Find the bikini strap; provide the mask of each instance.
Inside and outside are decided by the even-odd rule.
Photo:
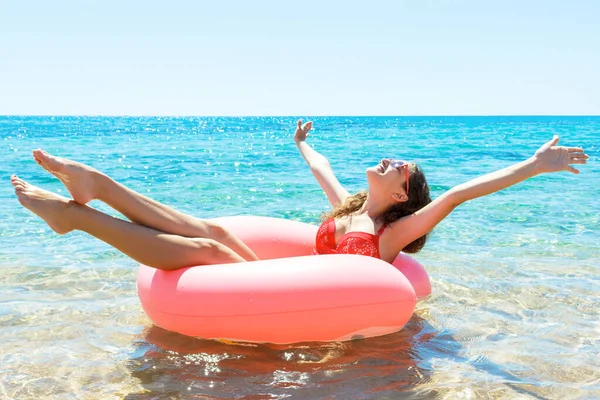
[[[335,220],[336,219],[332,218],[328,221],[327,232],[329,244],[330,242],[333,247],[336,243],[335,239],[336,227]]]
[[[380,236],[383,232],[387,226],[387,224],[386,224],[382,225],[382,226],[377,233],[377,236]]]

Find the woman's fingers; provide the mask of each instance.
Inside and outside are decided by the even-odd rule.
[[[587,159],[583,158],[572,158],[569,161],[570,164],[585,164],[587,163]]]
[[[297,128],[301,129],[302,127],[302,119],[299,119],[297,122]]]
[[[570,160],[571,159],[581,159],[585,160],[589,159],[589,156],[587,154],[580,152],[576,152],[578,153],[572,152],[574,153],[569,153]]]
[[[577,174],[579,174],[579,170],[576,169],[570,166],[567,166],[566,170],[567,170],[572,173]]]
[[[567,147],[567,149],[569,152],[570,153],[576,152],[581,153],[583,153],[583,149],[578,147]]]

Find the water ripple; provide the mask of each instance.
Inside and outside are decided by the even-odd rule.
[[[420,163],[426,172],[434,196],[473,177],[527,157],[556,132],[565,144],[586,147],[593,158],[578,177],[564,173],[538,177],[502,192],[461,206],[435,229],[424,251],[416,257],[426,266],[433,283],[433,296],[418,305],[415,315],[403,331],[383,337],[344,343],[309,343],[286,346],[227,343],[185,337],[153,327],[140,308],[135,289],[136,263],[109,247],[79,232],[59,237],[19,205],[7,180],[13,172],[46,189],[66,194],[60,183],[31,162],[31,149],[39,147],[89,163],[139,191],[185,212],[202,217],[246,214],[267,215],[316,224],[328,203],[291,140],[295,117],[196,118],[100,117],[0,117],[0,174],[5,184],[0,186],[0,235],[2,246],[0,260],[0,398],[235,398],[258,399],[309,398],[377,399],[394,398],[595,398],[600,396],[598,350],[600,333],[599,285],[600,169],[597,139],[600,134],[599,117],[507,117],[485,118],[431,117],[317,117],[311,143],[328,157],[340,181],[353,192],[365,187],[364,169],[389,156],[408,158]],[[91,205],[116,217],[120,214],[95,201]]]

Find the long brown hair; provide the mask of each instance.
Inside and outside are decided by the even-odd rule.
[[[414,164],[414,169],[409,177],[409,187],[408,200],[404,202],[394,204],[379,216],[379,219],[385,226],[399,219],[412,214],[421,209],[431,202],[429,186],[426,181],[425,176],[422,170],[418,165]],[[350,215],[360,210],[367,198],[367,192],[361,191],[345,199],[343,204],[337,206],[331,212],[324,214],[323,219],[338,218]],[[423,248],[426,242],[428,234],[425,234],[407,245],[401,250],[406,253],[417,253]]]

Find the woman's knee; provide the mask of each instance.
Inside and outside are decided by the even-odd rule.
[[[207,223],[209,234],[209,238],[217,241],[220,242],[227,238],[231,236],[231,233],[226,228],[219,224],[211,221],[207,221],[206,224]]]
[[[203,261],[203,263],[210,264],[217,264],[224,263],[239,262],[238,258],[241,258],[228,247],[213,238],[192,238],[193,241],[198,250],[198,255]]]

